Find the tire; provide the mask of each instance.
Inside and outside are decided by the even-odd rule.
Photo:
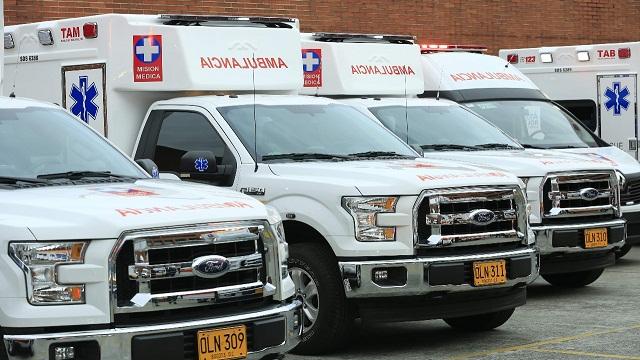
[[[604,271],[604,268],[599,269],[577,272],[571,273],[557,274],[541,275],[543,279],[544,279],[552,285],[558,287],[573,288],[577,288],[586,286],[594,282],[601,276]]]
[[[632,244],[625,244],[623,247],[622,246],[618,252],[616,252],[616,259],[619,259],[623,257],[628,254],[629,250],[630,251],[633,246]]]
[[[298,354],[316,355],[330,352],[338,349],[346,345],[349,339],[350,330],[354,322],[345,295],[335,256],[323,244],[310,243],[290,244],[289,271],[296,286],[296,290],[304,302],[303,309],[303,319],[305,326],[300,344],[292,351]],[[305,293],[299,289],[312,289],[311,281],[315,282],[316,296],[312,290]],[[315,314],[315,320],[311,322],[309,314]]]
[[[496,312],[463,317],[451,318],[447,318],[443,319],[448,325],[455,329],[473,332],[492,330],[499,327],[508,321],[514,312],[515,308]]]

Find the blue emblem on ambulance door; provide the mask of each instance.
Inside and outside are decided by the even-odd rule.
[[[303,72],[314,72],[320,67],[321,63],[321,59],[320,55],[316,51],[308,50],[303,52],[302,56],[303,60]]]
[[[89,84],[88,76],[79,76],[79,84],[72,84],[72,88],[69,95],[74,102],[70,109],[71,113],[78,117],[86,123],[89,123],[89,118],[96,119],[98,113],[99,107],[94,101],[98,95],[98,90],[94,82]]]
[[[630,104],[626,98],[630,93],[626,86],[621,90],[621,82],[613,82],[613,89],[607,87],[604,95],[607,99],[604,104],[608,112],[613,108],[613,112],[614,116],[620,116],[622,109],[627,110]]]

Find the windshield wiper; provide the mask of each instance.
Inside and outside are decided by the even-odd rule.
[[[469,151],[478,150],[478,147],[466,145],[452,144],[426,144],[419,147],[423,149],[424,150],[434,150],[438,151],[449,150],[458,150]]]
[[[524,148],[533,149],[547,149],[549,148],[534,145],[528,144],[521,144]]]
[[[387,157],[392,157],[411,158],[415,158],[412,156],[407,155],[396,153],[398,152],[386,151],[370,151],[366,152],[362,152],[349,154],[351,156],[361,158],[365,157],[366,158]]]
[[[68,171],[70,172],[55,173],[38,175],[36,179],[45,179],[49,180],[60,179],[79,180],[85,178],[112,178],[110,177],[119,178],[130,178],[130,176],[126,176],[113,174],[109,171]]]
[[[45,183],[48,181],[44,180],[41,180],[34,178],[14,177],[6,176],[0,176],[0,184],[15,184],[20,182],[37,184],[38,183]]]
[[[587,148],[589,147],[583,146],[565,145],[561,145],[557,146],[550,147],[547,149],[580,149]]]
[[[263,161],[283,159],[298,160],[312,160],[316,159],[320,160],[329,159],[349,159],[349,156],[335,154],[315,153],[285,153],[281,154],[274,154],[261,156]]]
[[[520,147],[514,146],[508,144],[500,143],[487,143],[483,144],[480,144],[475,146],[477,147],[485,149],[520,149]]]

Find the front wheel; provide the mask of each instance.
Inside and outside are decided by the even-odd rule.
[[[577,288],[586,286],[594,282],[601,276],[604,271],[604,268],[598,269],[578,272],[559,274],[540,275],[544,279],[552,285],[558,287],[573,288]]]
[[[515,308],[505,310],[491,313],[490,313],[454,318],[447,318],[443,319],[447,324],[456,329],[467,331],[486,331],[494,329],[502,325],[507,322],[514,312]]]
[[[299,354],[320,354],[330,352],[346,345],[353,322],[334,255],[324,246],[312,243],[290,244],[289,271],[295,285],[297,296],[303,300],[303,321],[304,327],[301,343],[292,351]]]

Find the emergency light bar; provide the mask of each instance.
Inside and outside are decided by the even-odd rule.
[[[413,44],[417,37],[410,35],[375,34],[338,33],[319,32],[312,34],[313,39],[317,41],[332,42],[343,42],[346,40],[351,40],[365,42],[379,42],[403,44]]]
[[[293,18],[279,17],[253,17],[231,16],[207,15],[192,15],[170,14],[160,14],[159,18],[166,21],[165,25],[200,25],[201,22],[246,22],[265,25],[269,27],[283,27],[290,28],[293,26],[289,23],[296,23],[297,19]]]
[[[423,54],[438,52],[462,52],[479,53],[483,53],[487,52],[487,48],[483,46],[475,45],[467,45],[445,44],[421,44],[420,47]]]

